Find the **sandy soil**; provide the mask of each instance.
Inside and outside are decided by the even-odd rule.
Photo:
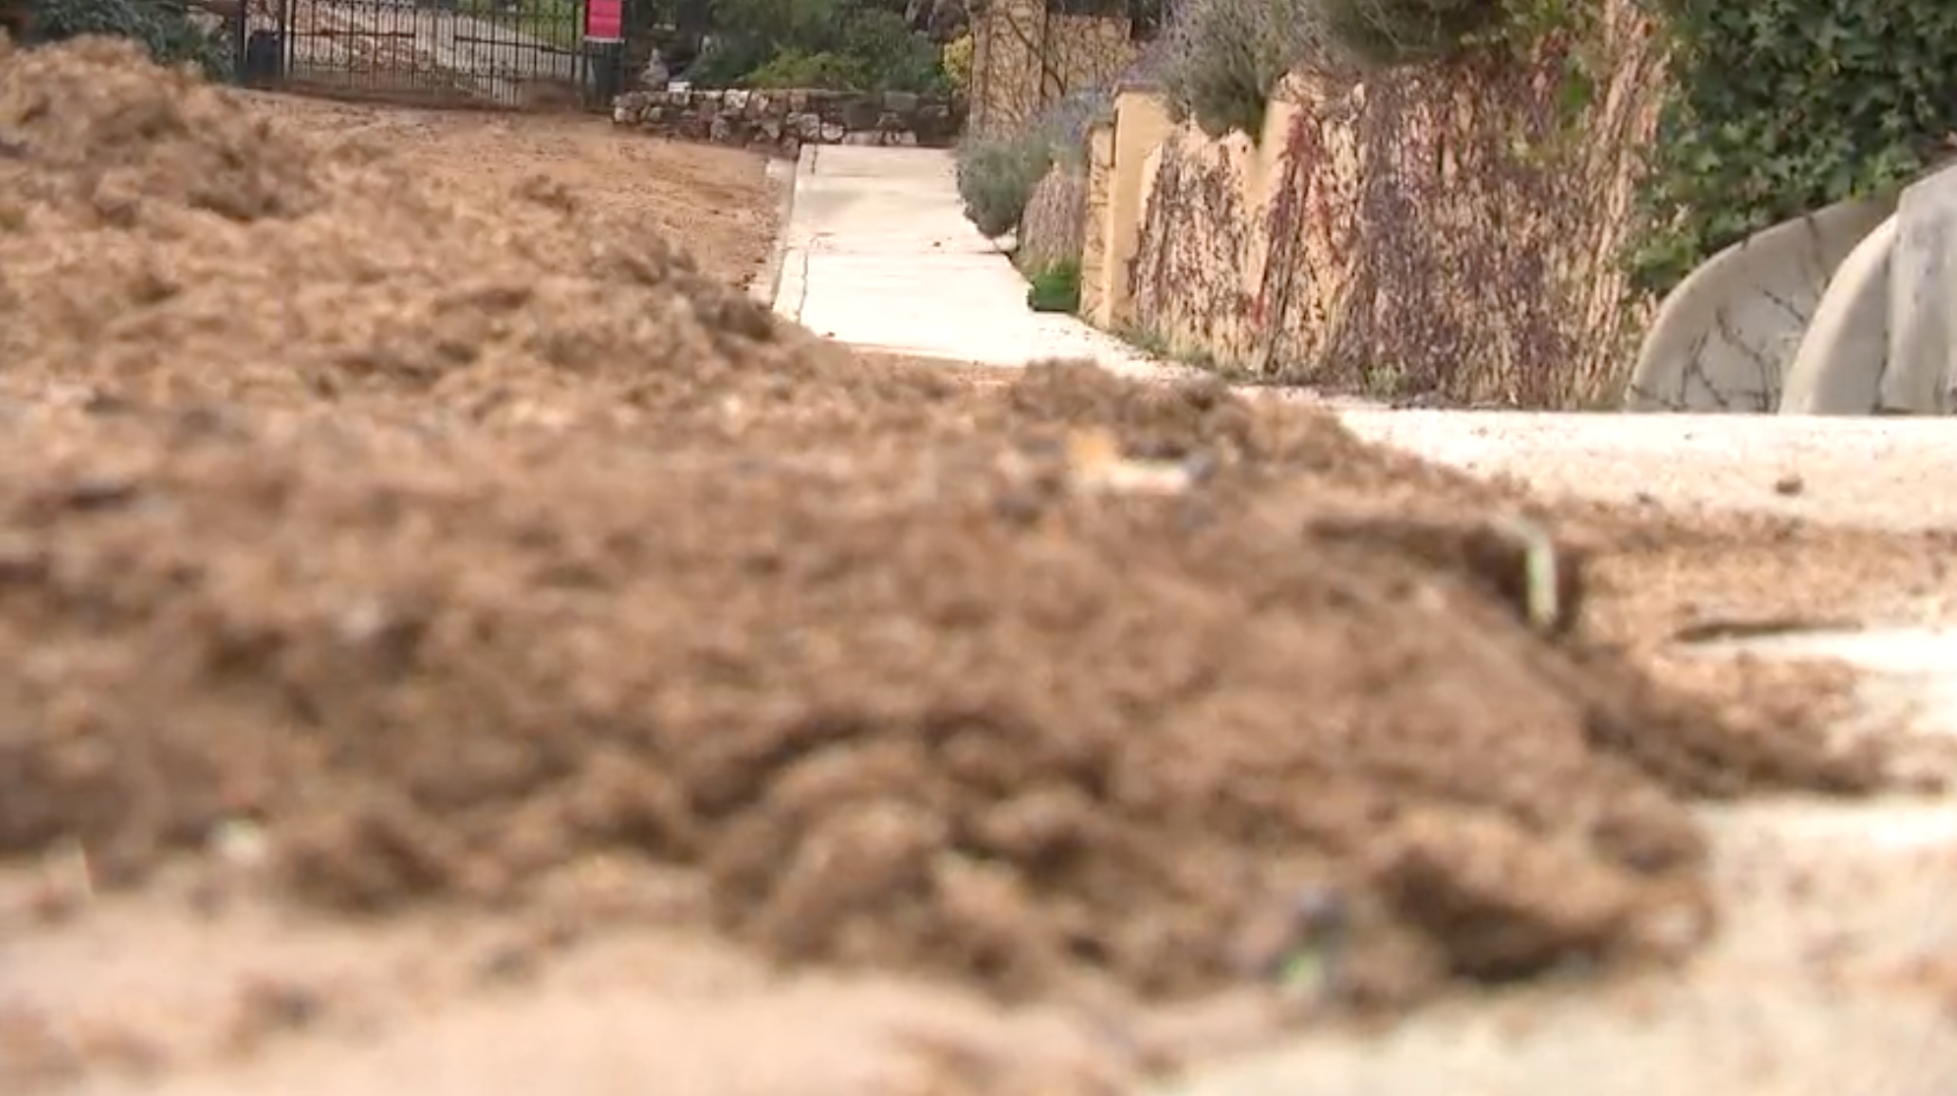
[[[1762,683],[1766,670],[1658,689],[1648,649],[1748,566],[1835,567],[1807,606],[1927,584],[1948,541],[1543,503],[1363,444],[1317,409],[1248,403],[1213,385],[1136,387],[1084,366],[1050,365],[991,386],[852,355],[779,323],[731,284],[756,264],[770,203],[756,162],[536,119],[497,121],[231,96],[145,66],[129,50],[99,43],[0,57],[0,665],[0,938],[0,1075],[9,1091],[367,1091],[401,1076],[403,1046],[448,1046],[437,1090],[485,1093],[522,1079],[497,1053],[516,1024],[599,1040],[596,1001],[662,1012],[692,1093],[1119,1091],[1202,1040],[1149,1036],[1147,1023],[1238,999],[1375,1015],[1547,973],[1660,969],[1688,955],[1718,923],[1692,800],[1773,791],[1869,792],[1890,779],[1881,751],[1824,735],[1828,678]],[[788,1034],[855,1014],[926,1029],[900,1047]],[[530,1079],[523,1091],[641,1091],[627,1076]],[[1074,1020],[1041,1037],[1037,1017],[1063,1007]],[[1011,1016],[984,1041],[966,1021]],[[757,1065],[743,1037],[778,1048]]]
[[[688,251],[708,276],[736,282],[752,276],[762,264],[773,231],[776,205],[761,157],[724,147],[625,139],[607,119],[586,114],[527,114],[421,109],[240,91],[253,114],[283,128],[366,141],[381,147],[424,179],[446,183],[508,187],[540,172],[576,194],[582,203],[618,216],[636,227],[647,225],[684,242]]]

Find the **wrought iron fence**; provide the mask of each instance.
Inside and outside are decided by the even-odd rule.
[[[618,82],[619,48],[613,29],[618,0],[248,0],[238,17],[235,34],[241,81],[252,86],[401,101],[523,109],[607,106]]]

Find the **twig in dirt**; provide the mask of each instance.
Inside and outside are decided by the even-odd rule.
[[[1412,557],[1436,569],[1461,575],[1502,601],[1530,628],[1553,636],[1568,631],[1578,619],[1583,591],[1581,557],[1556,541],[1546,528],[1517,515],[1480,523],[1366,516],[1317,520],[1308,531],[1319,537],[1360,541]]]
[[[1518,517],[1499,520],[1495,527],[1522,546],[1525,597],[1523,608],[1527,622],[1540,632],[1554,630],[1563,620],[1560,571],[1561,567],[1556,543],[1547,531],[1537,524]]]
[[[1750,620],[1716,619],[1694,622],[1675,629],[1670,637],[1674,643],[1699,644],[1727,640],[1740,640],[1806,632],[1849,632],[1863,630],[1860,623],[1848,620],[1786,616]]]

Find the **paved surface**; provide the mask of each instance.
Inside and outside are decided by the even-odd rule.
[[[1676,1091],[1721,1096],[1940,1096],[1957,1091],[1957,805],[1947,797],[1897,798],[1845,806],[1805,800],[1706,809],[1714,843],[1726,932],[1683,976],[1606,991],[1541,989],[1507,1000],[1431,1010],[1383,1036],[1329,1030],[1166,1086],[1163,1096],[1435,1096],[1558,1096],[1579,1091],[1611,1096]],[[1345,403],[1338,412],[1361,435],[1474,471],[1515,474],[1550,492],[1797,513],[1817,519],[1898,528],[1957,527],[1957,431],[1947,421],[1408,411]],[[1006,367],[1049,357],[1088,357],[1126,374],[1172,372],[1070,317],[1034,316],[1023,307],[1024,282],[960,216],[950,156],[921,150],[809,149],[798,167],[775,308],[822,334],[860,346]],[[1840,654],[1866,670],[1864,695],[1871,713],[1903,713],[1919,735],[1957,737],[1957,632],[1920,631],[1777,639],[1760,654]]]
[[[1026,284],[992,244],[964,219],[956,192],[954,161],[949,151],[809,146],[802,151],[794,186],[793,211],[785,230],[776,311],[823,335],[868,348],[990,365],[1016,366],[1039,357],[1091,358],[1116,371],[1150,370],[1154,366],[1123,343],[1068,316],[1032,313],[1024,307]]]
[[[1891,527],[1957,526],[1957,424],[1938,419],[1572,414],[1391,410],[1347,400],[1340,413],[1363,436],[1477,471],[1519,475],[1547,490],[1610,498],[1646,495],[1664,501],[1764,510]],[[826,336],[861,347],[1012,368],[1040,358],[1085,357],[1121,373],[1172,376],[1188,370],[1155,360],[1070,316],[1032,314],[1024,305],[1025,281],[961,215],[951,154],[942,151],[815,146],[805,149],[794,176],[791,210],[779,253],[775,310]],[[1270,390],[1253,390],[1268,398],[1287,398]]]
[[[1477,472],[1516,475],[1547,491],[1610,499],[1648,497],[1665,502],[1782,513],[1841,523],[1913,529],[1957,526],[1957,422],[1939,418],[1810,418],[1761,415],[1568,414],[1351,408],[1340,415],[1360,435]]]

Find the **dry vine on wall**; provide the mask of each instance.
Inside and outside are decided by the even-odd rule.
[[[1131,279],[1136,327],[1147,333],[1180,333],[1182,338],[1163,337],[1163,341],[1194,344],[1173,349],[1192,350],[1229,362],[1238,358],[1235,340],[1252,302],[1236,274],[1249,257],[1252,222],[1242,196],[1242,187],[1227,158],[1212,148],[1193,154],[1178,138],[1163,149],[1152,192],[1140,223]]]
[[[1186,135],[1164,151],[1135,274],[1137,320],[1149,331],[1230,332],[1233,341],[1205,345],[1210,353],[1272,381],[1316,383],[1402,397],[1543,406],[1601,403],[1619,390],[1642,307],[1628,304],[1620,263],[1640,149],[1654,122],[1653,52],[1633,9],[1619,3],[1614,10],[1598,94],[1573,113],[1558,78],[1569,68],[1569,41],[1544,41],[1532,64],[1494,57],[1442,69],[1412,68],[1376,74],[1360,85],[1320,77],[1300,82],[1303,103],[1284,132],[1270,198],[1259,211],[1245,211],[1241,190],[1214,150]],[[1249,237],[1261,233],[1269,245],[1249,296],[1227,277],[1226,253],[1250,258]]]
[[[1443,73],[1390,73],[1369,83],[1353,125],[1358,145],[1357,191],[1345,212],[1355,229],[1343,272],[1344,292],[1334,315],[1287,315],[1273,370],[1400,396],[1430,395],[1447,401],[1559,406],[1605,400],[1619,384],[1626,332],[1637,320],[1622,306],[1616,249],[1624,224],[1635,104],[1615,100],[1572,126],[1552,78],[1563,60],[1551,55],[1533,70],[1485,63]],[[1599,138],[1614,142],[1621,155],[1594,156]]]

